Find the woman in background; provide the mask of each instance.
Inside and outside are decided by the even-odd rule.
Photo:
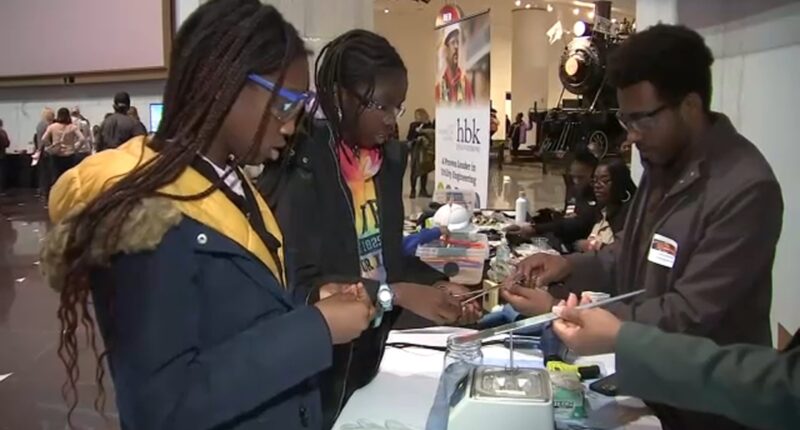
[[[579,252],[589,252],[598,251],[603,247],[613,243],[616,235],[623,230],[628,209],[628,204],[636,192],[637,188],[631,177],[631,173],[624,161],[616,158],[601,160],[595,171],[592,183],[596,201],[600,208],[600,218],[594,226],[588,238],[577,242],[574,249]]]
[[[73,124],[69,109],[65,108],[60,108],[57,112],[55,120],[46,130],[42,138],[44,145],[44,150],[48,155],[51,165],[51,178],[52,182],[56,182],[62,174],[76,165],[76,152],[81,143],[85,138],[78,125]]]
[[[410,124],[407,139],[410,145],[410,162],[411,160],[410,172],[411,188],[409,197],[412,199],[416,198],[417,183],[419,182],[420,188],[420,197],[429,198],[432,196],[427,189],[428,175],[434,168],[432,155],[435,149],[435,131],[426,110],[420,108],[415,111],[415,121]]]
[[[417,108],[414,113],[414,121],[410,123],[409,128],[406,139],[408,142],[412,142],[416,139],[418,135],[418,131],[422,128],[431,128],[432,126],[428,112],[422,108]]]
[[[308,52],[296,31],[275,9],[256,0],[212,0],[204,3],[186,19],[175,38],[165,90],[163,120],[153,138],[140,136],[90,157],[55,183],[49,205],[53,226],[43,249],[43,267],[51,286],[60,292],[59,318],[62,332],[58,351],[69,376],[64,391],[71,413],[78,402],[79,353],[86,350],[78,331],[85,326],[97,364],[96,382],[102,404],[104,358],[113,378],[121,428],[133,430],[273,429],[290,430],[320,430],[322,421],[317,375],[331,365],[333,344],[348,343],[368,326],[373,308],[361,286],[351,285],[312,306],[294,294],[286,268],[282,234],[271,211],[239,167],[278,158],[312,94],[308,92]],[[107,350],[99,351],[95,339],[95,315]]]

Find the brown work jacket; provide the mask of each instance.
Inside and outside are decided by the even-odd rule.
[[[771,346],[770,316],[773,260],[782,225],[783,203],[780,187],[768,162],[753,144],[737,132],[725,115],[713,113],[713,125],[692,146],[690,156],[678,178],[655,209],[651,223],[643,222],[648,198],[654,187],[652,178],[646,169],[639,189],[632,202],[621,238],[612,245],[595,254],[584,254],[567,257],[573,262],[573,270],[566,287],[572,291],[588,290],[609,292],[614,295],[644,288],[646,292],[629,302],[608,306],[621,319],[656,326],[668,332],[678,332],[707,337],[719,344],[746,343]],[[696,429],[705,428],[723,429],[736,428],[720,418],[655,406],[656,411],[666,428]]]

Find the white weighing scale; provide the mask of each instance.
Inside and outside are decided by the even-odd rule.
[[[478,366],[459,382],[451,398],[448,430],[484,430],[491,429],[514,430],[555,430],[551,383],[548,372],[543,369],[519,369],[490,366]]]

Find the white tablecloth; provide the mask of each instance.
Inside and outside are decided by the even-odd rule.
[[[442,370],[444,353],[427,349],[413,348],[398,349],[390,347],[386,350],[379,373],[372,383],[358,391],[352,396],[334,426],[334,430],[423,430],[437,390],[440,374]],[[587,396],[590,406],[590,416],[594,422],[603,423],[597,428],[633,430],[661,430],[659,422],[639,399],[625,397],[609,398],[587,390]],[[388,342],[402,342],[427,345],[444,346],[449,335],[465,330],[444,327],[391,332]],[[509,361],[509,351],[500,345],[483,348],[484,363],[503,365]],[[614,373],[614,358],[611,354],[580,358],[577,362],[583,364],[599,364],[604,375]],[[528,353],[515,352],[515,360],[542,367],[542,358]]]

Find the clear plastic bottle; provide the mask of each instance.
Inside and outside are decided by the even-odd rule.
[[[458,370],[463,371],[464,368],[471,368],[483,364],[483,355],[481,349],[481,341],[466,342],[462,343],[456,341],[457,335],[453,335],[447,338],[447,350],[444,357],[444,368],[445,372]]]

